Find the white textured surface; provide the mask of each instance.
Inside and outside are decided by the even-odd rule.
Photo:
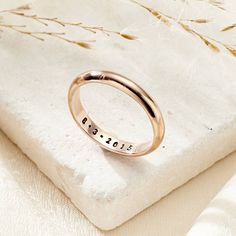
[[[236,174],[217,195],[211,202],[208,207],[204,210],[198,218],[196,222],[188,234],[188,236],[199,236],[197,235],[206,236],[231,236],[236,235]]]
[[[94,224],[103,229],[110,229],[116,227],[214,163],[236,149],[236,83],[235,76],[236,72],[235,59],[228,55],[213,53],[198,40],[175,26],[170,29],[164,25],[159,24],[141,9],[123,1],[72,1],[66,8],[56,1],[35,1],[34,8],[42,14],[50,15],[54,14],[77,19],[77,17],[92,24],[101,25],[116,29],[125,29],[140,36],[137,42],[126,41],[117,37],[106,38],[101,34],[95,48],[90,51],[82,50],[61,42],[50,40],[45,44],[12,34],[2,36],[0,48],[1,52],[0,103],[0,126],[9,136],[37,165],[72,201]],[[68,87],[75,75],[89,69],[107,69],[123,74],[137,82],[153,96],[160,106],[166,123],[166,136],[163,144],[166,148],[161,148],[146,157],[137,159],[119,158],[113,157],[109,152],[104,152],[84,135],[73,122],[67,108],[66,97]],[[136,119],[126,122],[118,121],[119,126],[128,129],[136,124]],[[95,108],[97,113],[111,118],[111,110]],[[122,117],[122,110],[115,110],[120,120]],[[113,98],[118,102],[120,97],[116,94]],[[180,11],[179,4],[173,10]],[[200,10],[192,8],[192,14]],[[100,91],[93,94],[99,98]],[[114,120],[107,119],[110,125]],[[169,7],[162,2],[167,11]]]
[[[59,235],[102,236],[121,236],[125,235],[134,236],[152,235],[169,236],[182,236],[186,234],[197,217],[209,202],[221,188],[236,171],[236,153],[233,154],[216,164],[205,172],[201,174],[173,192],[151,207],[144,211],[136,217],[114,230],[106,232],[99,230],[88,221],[70,202],[67,197],[55,187],[18,148],[14,145],[0,132],[0,215],[1,235],[5,236],[20,235]]]

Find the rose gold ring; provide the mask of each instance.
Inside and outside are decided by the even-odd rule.
[[[80,128],[87,133],[87,135],[99,144],[103,148],[115,153],[122,155],[131,156],[138,156],[145,155],[155,150],[160,144],[164,136],[164,129],[165,131],[164,122],[161,113],[158,107],[150,96],[139,86],[135,83],[128,79],[118,74],[112,72],[102,71],[89,71],[78,76],[72,83],[69,90],[68,97],[69,108],[74,119]],[[100,83],[112,86],[122,91],[127,94],[140,104],[147,114],[152,125],[153,135],[152,141],[143,143],[133,143],[125,141],[114,136],[103,130],[94,123],[89,116],[82,105],[80,98],[80,87],[89,83]]]

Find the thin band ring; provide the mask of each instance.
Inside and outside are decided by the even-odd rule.
[[[112,72],[102,71],[90,71],[82,74],[77,77],[72,83],[69,89],[68,98],[68,102],[71,113],[75,121],[82,130],[91,138],[95,141],[103,148],[115,153],[128,156],[140,156],[145,155],[155,150],[160,144],[164,136],[164,129],[165,131],[164,122],[161,113],[158,107],[153,100],[142,88],[132,81],[118,74]],[[127,94],[131,97],[137,102],[141,105],[147,114],[152,125],[153,134],[153,138],[151,142],[142,143],[140,144],[128,142],[111,135],[97,126],[90,118],[82,105],[80,98],[80,87],[89,83],[100,83],[112,86],[122,91]]]

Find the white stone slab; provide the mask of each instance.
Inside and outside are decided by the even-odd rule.
[[[26,235],[33,234],[34,236],[49,235],[67,235],[69,231],[71,236],[83,235],[90,236],[112,236],[135,235],[163,235],[167,236],[180,235],[186,235],[189,229],[199,215],[205,208],[215,195],[236,171],[236,153],[234,153],[215,164],[206,171],[194,178],[186,184],[177,189],[156,204],[139,214],[131,220],[112,231],[107,231],[99,230],[94,226],[76,209],[65,195],[54,186],[46,176],[38,170],[36,166],[0,131],[0,203],[1,209],[0,214],[1,230],[1,235]]]
[[[48,176],[95,225],[103,229],[111,229],[123,223],[217,161],[236,149],[236,78],[236,59],[223,52],[217,54],[208,49],[201,41],[184,31],[176,25],[170,27],[158,22],[142,9],[126,1],[103,1],[72,1],[64,7],[57,1],[36,1],[32,6],[38,14],[61,17],[70,20],[81,20],[89,23],[138,35],[139,39],[135,41],[129,41],[114,35],[108,37],[103,34],[93,35],[78,29],[71,32],[71,37],[93,38],[97,40],[92,50],[81,49],[58,40],[50,39],[43,43],[11,32],[2,35],[0,49],[1,53],[0,62],[1,68],[0,85],[0,126],[17,145],[36,163],[40,170]],[[103,69],[118,72],[130,78],[142,86],[158,103],[163,113],[166,125],[166,134],[162,147],[147,156],[136,159],[118,158],[101,149],[80,130],[73,121],[67,107],[67,89],[76,75],[90,69]],[[117,131],[123,130],[122,134],[140,138],[147,137],[148,125],[139,117],[140,112],[120,94],[100,87],[87,92],[87,102],[93,114],[104,126]],[[179,13],[181,2],[171,8],[171,12]],[[170,6],[161,1],[164,10],[170,10]],[[199,11],[199,6],[191,8],[192,14]],[[216,10],[210,10],[208,14],[217,16]],[[18,17],[19,24],[24,22]],[[233,35],[228,35],[229,40]]]

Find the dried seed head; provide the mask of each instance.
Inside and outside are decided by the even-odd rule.
[[[204,38],[202,38],[202,39],[207,46],[211,49],[216,52],[219,52],[220,51],[219,48],[208,40]]]
[[[236,27],[236,24],[232,24],[232,25],[226,27],[221,30],[222,32],[230,30]]]
[[[90,49],[91,49],[91,45],[89,43],[85,42],[78,41],[76,42],[75,43],[75,44],[83,48]]]
[[[136,36],[128,34],[119,33],[119,35],[126,39],[131,40],[135,40],[138,38]]]
[[[193,20],[190,20],[195,23],[200,23],[200,24],[204,23],[208,23],[211,21],[208,19],[197,19]]]
[[[15,10],[19,11],[30,10],[31,8],[29,4],[26,4],[21,6],[16,8]]]
[[[225,46],[228,51],[235,57],[236,57],[236,49],[229,46]]]

